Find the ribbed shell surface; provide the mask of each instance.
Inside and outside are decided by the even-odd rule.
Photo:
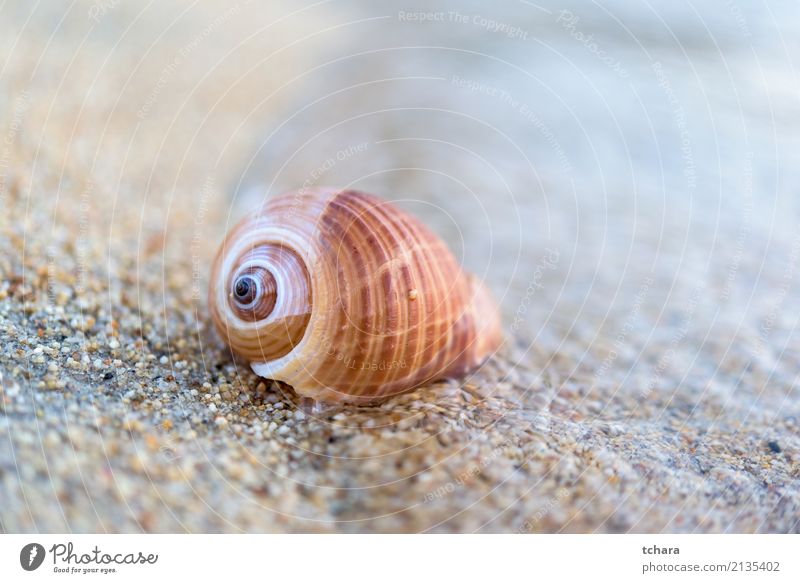
[[[434,379],[460,376],[479,365],[501,344],[501,331],[497,306],[477,279],[463,271],[443,242],[415,218],[383,200],[361,192],[320,190],[299,194],[289,194],[269,200],[258,213],[235,228],[224,243],[213,272],[211,294],[212,316],[221,334],[235,350],[248,358],[254,371],[261,376],[286,382],[302,395],[323,401],[371,401],[407,390]],[[243,322],[225,306],[237,261],[259,245],[275,245],[294,253],[305,264],[305,275],[292,270],[296,289],[285,289],[294,283],[277,275],[277,300],[272,314],[264,322]],[[303,320],[306,328],[287,342],[291,326],[280,323],[290,317],[293,324]],[[244,338],[243,348],[236,346]]]

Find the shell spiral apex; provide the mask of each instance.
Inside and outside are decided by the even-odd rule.
[[[215,260],[210,280],[209,305],[216,329],[232,350],[247,360],[258,375],[290,384],[299,395],[327,402],[369,402],[420,386],[428,381],[461,376],[480,365],[503,342],[499,313],[493,298],[474,276],[464,272],[443,242],[415,218],[386,201],[358,191],[319,189],[270,198],[259,210],[239,223],[226,237]]]

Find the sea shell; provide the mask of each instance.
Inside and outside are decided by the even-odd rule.
[[[502,339],[500,319],[496,303],[474,275],[466,274],[443,242],[415,218],[390,203],[368,194],[349,190],[317,189],[270,198],[259,210],[239,223],[227,236],[215,260],[211,276],[209,301],[212,319],[220,335],[236,353],[248,361],[257,375],[287,383],[300,395],[324,402],[369,402],[420,386],[431,380],[459,377],[477,367],[500,346]]]

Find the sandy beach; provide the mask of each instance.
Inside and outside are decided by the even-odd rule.
[[[662,3],[659,14],[612,1],[613,18],[596,6],[511,3],[499,7],[337,2],[314,5],[171,1],[158,5],[110,1],[4,3],[0,14],[0,532],[800,532],[800,347],[797,328],[800,311],[799,149],[797,8],[780,4],[771,12],[682,13]],[[287,386],[258,378],[216,335],[206,310],[210,263],[228,228],[267,196],[320,184],[374,192],[420,217],[492,291],[502,306],[506,343],[501,352],[468,378],[435,383],[376,406],[308,410]]]

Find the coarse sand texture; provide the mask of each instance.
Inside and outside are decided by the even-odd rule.
[[[387,5],[346,0],[305,7],[288,2],[236,3],[180,0],[152,5],[133,2],[5,2],[0,12],[0,532],[792,532],[800,531],[800,338],[800,261],[797,64],[799,25],[788,7],[746,14],[750,36],[743,43],[741,24],[711,6],[680,14],[613,1],[615,17],[592,5],[571,8],[581,19],[566,22],[555,3],[482,5],[481,14],[520,28],[512,35],[475,23],[409,22]],[[505,341],[502,351],[468,378],[432,384],[375,406],[311,409],[287,387],[259,378],[229,350],[210,322],[207,295],[212,260],[227,230],[267,195],[328,184],[377,193],[421,219],[489,289],[502,307]],[[591,33],[603,55],[581,40]]]

